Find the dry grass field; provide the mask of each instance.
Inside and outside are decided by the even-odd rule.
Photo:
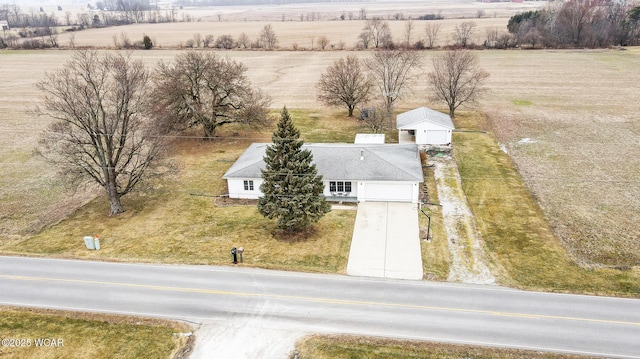
[[[640,99],[640,48],[624,51],[612,50],[577,51],[495,52],[481,54],[482,64],[491,74],[490,83],[491,93],[482,103],[489,120],[489,128],[495,132],[515,162],[526,183],[537,198],[556,234],[579,263],[594,266],[602,265],[623,268],[640,264],[640,158],[640,124],[637,113]]]
[[[21,346],[1,345],[0,350],[0,357],[10,359],[77,358],[129,358],[134,359],[179,358],[193,346],[193,336],[186,336],[194,330],[185,323],[129,316],[98,314],[41,309],[23,309],[0,306],[0,338],[22,339]],[[42,338],[47,338],[43,345]],[[48,346],[52,341],[55,345]]]
[[[335,359],[368,358],[403,359],[411,358],[430,359],[450,359],[459,358],[492,359],[517,358],[524,359],[581,359],[592,358],[588,356],[576,355],[500,348],[494,348],[431,342],[423,342],[404,340],[349,336],[313,335],[301,339],[296,343],[297,359]]]

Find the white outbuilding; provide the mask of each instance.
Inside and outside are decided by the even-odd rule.
[[[399,143],[414,143],[418,145],[434,145],[438,146],[451,144],[452,132],[455,128],[449,115],[425,107],[421,107],[410,111],[399,114],[396,119],[399,139]]]
[[[383,134],[356,134],[354,142],[356,144],[384,144],[385,142],[385,135]]]

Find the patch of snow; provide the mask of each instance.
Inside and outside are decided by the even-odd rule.
[[[203,323],[195,333],[196,339],[193,352],[189,358],[194,359],[228,358],[243,359],[263,358],[268,359],[286,359],[294,351],[296,341],[306,334],[294,329],[272,328],[264,325],[261,319],[251,318],[245,319],[235,318],[227,322]]]
[[[500,142],[499,146],[502,151],[506,154],[508,154],[508,150],[505,144],[501,143]]]
[[[462,189],[461,179],[455,162],[450,156],[435,159],[431,158],[434,165],[434,175],[436,180],[439,199],[442,209],[444,223],[451,255],[451,260],[448,281],[481,284],[495,284],[495,278],[489,270],[479,236],[477,232],[475,218],[468,206],[466,198]]]
[[[521,144],[535,143],[538,141],[530,138],[524,138],[519,141],[516,143]]]

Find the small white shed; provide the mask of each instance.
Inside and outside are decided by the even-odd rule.
[[[356,144],[384,144],[385,142],[385,135],[383,134],[356,134],[354,142]]]
[[[402,113],[397,116],[397,126],[400,143],[415,143],[419,145],[447,145],[451,143],[451,136],[452,132],[455,128],[449,115],[425,107],[421,107],[410,111]]]

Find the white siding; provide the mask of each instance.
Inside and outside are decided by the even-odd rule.
[[[258,199],[262,194],[259,188],[263,181],[262,179],[244,179],[230,178],[226,180],[228,181],[229,198]],[[244,189],[244,180],[253,181],[254,188],[252,191]]]
[[[357,197],[358,201],[379,201],[408,202],[417,203],[419,195],[419,187],[418,183],[404,182],[387,182],[365,181],[351,181],[351,192],[344,195],[350,197]],[[262,195],[259,188],[263,181],[262,179],[241,179],[232,178],[227,179],[230,198],[257,199]],[[244,180],[252,180],[254,184],[254,190],[244,190]],[[324,195],[328,197],[332,196],[329,186],[329,181],[323,181],[324,185]]]

